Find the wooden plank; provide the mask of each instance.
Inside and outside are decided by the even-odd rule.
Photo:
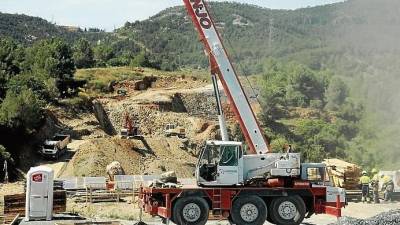
[[[10,215],[14,214],[19,213],[22,215],[26,214],[25,213],[25,207],[26,195],[24,194],[18,194],[14,195],[8,195],[4,196],[4,213]],[[58,213],[61,212],[65,212],[66,210],[66,203],[67,201],[66,196],[66,192],[64,191],[55,191],[53,194],[54,199],[53,200],[53,211]]]
[[[17,214],[14,218],[9,224],[12,225],[16,224],[16,223],[20,216],[20,214]]]
[[[6,214],[4,218],[4,223],[8,225],[12,224],[11,225],[14,223],[14,225],[16,221],[20,216],[21,215],[17,213],[15,214]]]

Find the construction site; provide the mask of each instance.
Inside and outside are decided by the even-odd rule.
[[[199,153],[204,146],[204,140],[220,138],[219,127],[213,86],[210,80],[203,80],[188,76],[179,77],[153,76],[154,81],[143,90],[134,89],[136,81],[128,81],[121,84],[127,92],[123,97],[117,93],[117,87],[114,93],[96,100],[93,104],[94,109],[92,114],[75,115],[56,108],[48,109],[52,115],[43,129],[56,133],[64,133],[71,137],[65,152],[56,159],[44,158],[36,165],[47,166],[54,171],[54,204],[55,222],[46,224],[134,224],[141,218],[148,224],[158,224],[162,221],[140,212],[138,205],[140,187],[150,185],[156,180],[162,180],[162,174],[174,171],[173,176],[178,178],[178,185],[196,186],[196,181],[193,177]],[[368,205],[361,203],[361,194],[358,183],[362,171],[358,166],[336,159],[327,159],[324,163],[331,168],[335,166],[335,170],[328,170],[335,186],[346,188],[348,203],[342,215],[365,219],[370,216],[398,208],[400,203],[386,203],[378,205]],[[25,214],[25,197],[26,181],[1,185],[3,220],[7,224],[17,218],[21,220]],[[336,222],[336,217],[319,215],[305,220],[309,224],[326,224]],[[235,130],[235,118],[229,107],[229,103],[225,100],[223,104],[229,130]],[[119,132],[126,128],[127,120],[132,120],[132,127],[137,125],[138,133],[125,136]],[[165,127],[169,124],[184,128],[183,136],[168,133]],[[229,224],[217,218],[212,224]],[[45,224],[44,222],[22,222],[19,224]],[[253,108],[257,109],[257,103],[253,102]],[[65,222],[78,219],[80,222]],[[400,191],[397,183],[395,191]],[[393,177],[400,177],[396,172]]]
[[[43,225],[157,225],[161,224],[192,225],[364,225],[400,225],[400,170],[386,170],[346,161],[340,154],[324,154],[325,158],[319,161],[309,160],[322,152],[298,152],[295,146],[284,139],[277,142],[266,135],[270,124],[266,124],[265,114],[267,102],[260,100],[259,79],[255,76],[238,76],[236,63],[231,60],[230,53],[224,46],[224,38],[205,0],[183,0],[186,22],[193,25],[209,62],[207,70],[184,70],[169,72],[143,67],[90,68],[77,70],[76,77],[81,78],[79,94],[86,102],[73,109],[61,104],[47,104],[42,126],[34,131],[30,143],[21,143],[21,149],[30,149],[19,156],[19,161],[25,162],[9,174],[7,163],[14,163],[5,157],[0,186],[0,224]],[[328,121],[336,122],[341,115],[330,113],[324,113],[322,108],[288,107],[288,118],[295,117],[299,122],[324,117]],[[107,92],[94,94],[90,87],[98,81],[103,74],[118,74],[118,79],[110,79],[105,88]],[[236,15],[233,24],[244,27],[253,25]]]

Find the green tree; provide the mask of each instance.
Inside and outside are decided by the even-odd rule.
[[[359,102],[352,100],[354,99],[347,98],[345,102],[343,103],[342,104],[338,113],[337,112],[338,116],[339,117],[347,121],[357,122],[361,120],[363,116],[364,112],[364,105]]]
[[[72,50],[69,45],[60,39],[52,39],[40,41],[35,44],[30,48],[27,49],[27,52],[25,64],[26,69],[37,75],[39,75],[45,78],[54,78],[59,80],[63,80],[72,78],[75,72],[75,66],[74,61],[72,57]]]
[[[295,131],[298,136],[301,137],[302,141],[308,146],[313,145],[318,145],[322,146],[324,151],[331,153],[335,153],[337,147],[339,146],[341,134],[340,134],[336,125],[324,121],[320,119],[317,120],[313,119],[302,119],[298,124]]]
[[[266,67],[265,71],[268,71],[263,75],[262,84],[262,91],[263,113],[266,120],[272,119],[273,120],[277,119],[280,113],[280,106],[285,105],[285,88],[287,82],[285,76],[285,72],[282,67],[284,66],[278,62],[274,60],[270,60],[266,63]]]
[[[271,141],[271,145],[270,143],[272,149],[278,152],[281,151],[284,145],[289,143],[289,141],[284,137],[278,136],[280,137],[276,137]]]
[[[345,101],[348,96],[348,88],[344,81],[337,77],[334,77],[330,82],[328,87],[326,91],[326,103],[327,101],[326,108],[329,110],[337,110]]]
[[[0,124],[1,124],[10,128],[17,129],[25,128],[28,133],[37,128],[41,121],[42,117],[42,112],[43,102],[35,94],[32,90],[28,89],[23,89],[19,94],[8,91],[6,97],[2,103],[0,109]]]
[[[133,67],[146,67],[150,66],[150,64],[148,56],[146,52],[140,52],[137,56],[136,55],[132,61],[131,61],[130,65]]]
[[[319,100],[323,100],[324,96],[325,88],[325,84],[324,75],[312,70],[306,66],[294,63],[290,63],[286,69],[286,71],[288,78],[286,97],[288,103],[294,106],[310,106],[310,101],[315,99]]]
[[[311,104],[319,106],[321,105],[324,98],[324,94],[326,83],[325,79],[326,75],[325,73],[312,70],[306,66],[296,63],[283,64],[273,60],[269,60],[266,65],[265,73],[263,76],[263,81],[262,85],[263,91],[262,93],[264,105],[264,112],[267,118],[278,119],[284,115],[281,111],[291,106],[294,107],[307,107]]]
[[[20,65],[23,59],[23,52],[21,48],[13,41],[9,39],[0,38],[0,99],[5,98],[6,88],[6,84],[10,78],[14,76],[20,72]]]
[[[81,68],[90,68],[94,66],[94,53],[89,41],[83,38],[77,41],[73,48],[73,57],[76,67],[80,69]]]
[[[309,162],[321,162],[327,156],[326,151],[325,151],[323,146],[319,144],[307,144],[309,145],[305,145],[305,148],[303,152],[302,152],[305,159]]]
[[[100,44],[94,48],[94,58],[97,66],[106,66],[108,65],[108,61],[114,57],[114,55],[115,55],[111,46],[107,44]]]
[[[30,73],[23,73],[17,75],[10,79],[7,85],[7,88],[9,92],[17,94],[21,93],[23,89],[28,89],[34,92],[36,96],[37,96],[41,99],[46,100],[51,100],[52,94],[51,96],[51,92],[47,87],[45,81],[42,80]]]

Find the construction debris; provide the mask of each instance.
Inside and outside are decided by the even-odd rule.
[[[177,176],[175,172],[176,171],[170,171],[162,174],[160,179],[162,182],[169,183],[177,183]]]
[[[398,210],[393,210],[379,214],[373,217],[366,219],[358,219],[350,217],[344,217],[340,218],[338,222],[330,225],[393,225],[400,224],[400,209],[396,209]]]
[[[361,169],[358,165],[346,162],[342,160],[338,159],[326,159],[322,162],[328,166],[329,172],[333,177],[333,181],[335,186],[344,188],[348,190],[352,190],[359,189],[359,179],[361,175]]]

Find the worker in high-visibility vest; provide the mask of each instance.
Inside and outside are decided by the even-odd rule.
[[[375,204],[379,204],[380,203],[379,196],[379,179],[378,170],[374,168],[371,172],[371,176],[372,174],[373,176],[371,180],[371,186],[373,194],[373,200]]]
[[[362,171],[362,177],[361,175],[359,183],[361,186],[362,193],[362,197],[361,199],[363,203],[368,202],[368,203],[370,202],[369,191],[369,187],[371,180],[369,176],[367,176],[367,172],[366,171]]]
[[[386,175],[383,175],[382,173],[381,177],[382,185],[383,183],[382,189],[384,192],[384,200],[385,202],[390,201],[392,201],[392,194],[394,190],[394,183],[391,177]]]

